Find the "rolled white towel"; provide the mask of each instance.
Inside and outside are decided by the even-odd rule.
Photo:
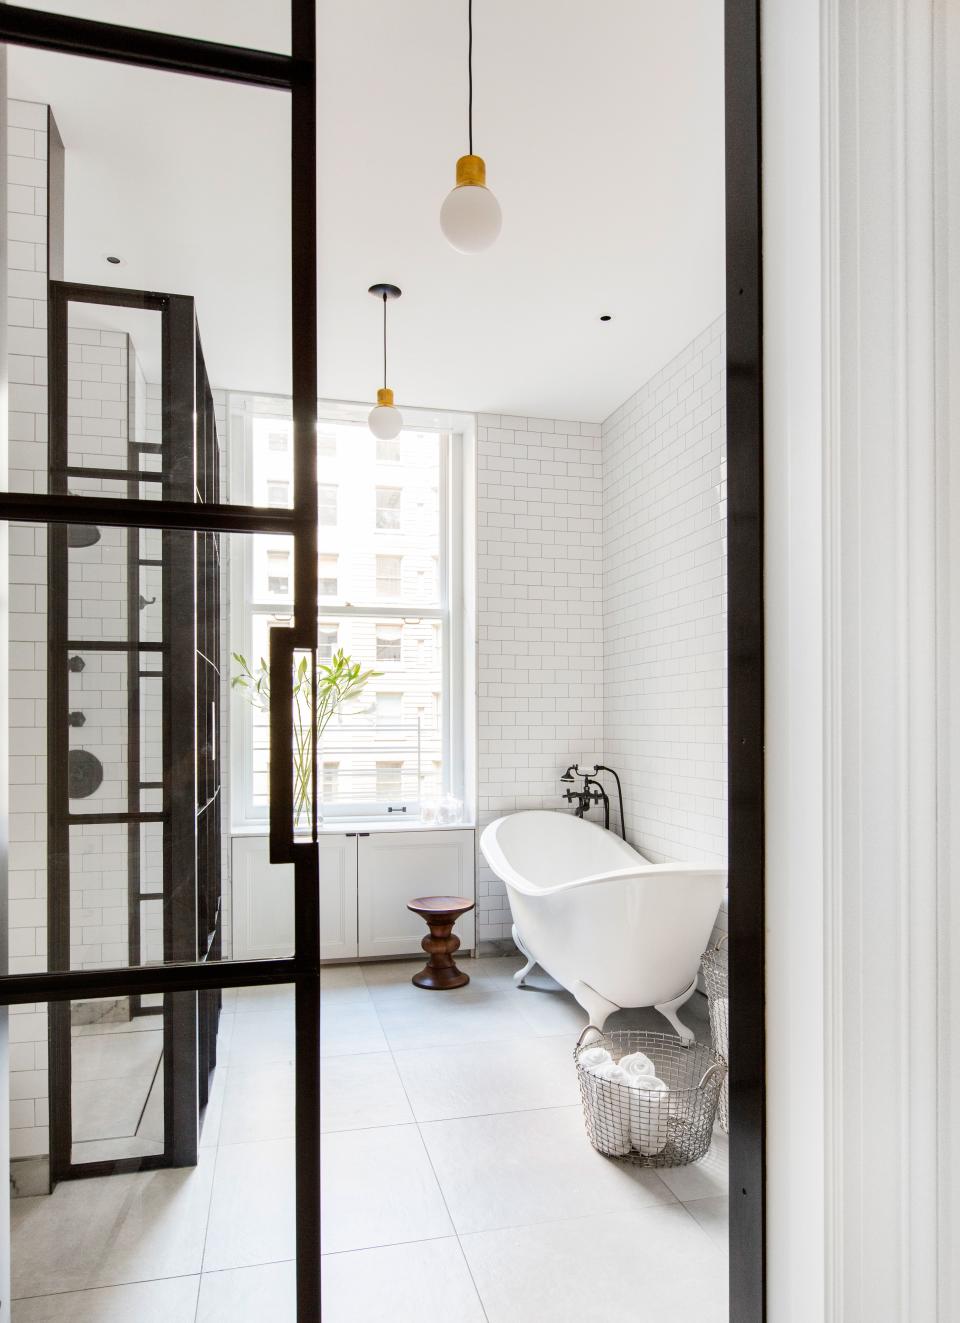
[[[607,1049],[600,1047],[594,1047],[581,1052],[578,1059],[580,1066],[591,1073],[597,1073],[600,1069],[608,1064],[612,1064],[612,1058],[610,1053]]]
[[[652,1156],[662,1151],[667,1141],[667,1122],[669,1111],[669,1087],[655,1075],[635,1075],[629,1076],[630,1098],[630,1132],[631,1146],[645,1156]]]
[[[605,1064],[600,1064],[590,1071],[594,1078],[593,1088],[594,1138],[595,1146],[602,1153],[613,1156],[624,1156],[630,1152],[632,1144],[632,1091],[630,1087],[631,1076],[612,1060]]]
[[[632,1076],[656,1076],[656,1068],[652,1060],[640,1051],[623,1056],[618,1064]]]

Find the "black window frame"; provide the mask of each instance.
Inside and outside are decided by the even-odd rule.
[[[726,268],[728,477],[729,848],[731,985],[730,1316],[739,1323],[763,1323],[766,1317],[765,1220],[764,864],[763,746],[764,723],[762,290],[760,0],[725,0]],[[271,663],[278,675],[291,665],[295,649],[313,649],[316,641],[317,514],[316,393],[317,372],[316,235],[316,17],[314,0],[291,0],[292,38],[290,55],[280,55],[0,4],[0,41],[290,92],[292,123],[292,216],[294,501],[291,511],[170,501],[147,510],[136,500],[9,493],[0,495],[0,518],[9,521],[60,522],[293,535],[295,546],[295,602],[303,605],[294,628],[272,630]],[[310,842],[292,840],[292,786],[271,769],[271,861],[294,863],[296,880],[295,955],[288,959],[4,976],[0,981],[0,1004],[292,983],[296,990],[296,1179],[298,1320],[308,1323],[320,1317],[319,933],[316,804]],[[270,739],[275,749],[290,740],[289,717],[279,706]]]

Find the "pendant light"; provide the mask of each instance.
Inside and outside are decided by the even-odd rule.
[[[368,292],[383,301],[383,352],[384,384],[377,392],[377,403],[368,415],[368,424],[371,432],[378,440],[390,440],[396,438],[402,429],[403,421],[400,411],[394,407],[393,390],[387,387],[387,348],[386,315],[388,299],[400,298],[402,290],[392,284],[379,283],[370,287]]]
[[[483,158],[473,154],[473,80],[472,63],[473,43],[472,0],[468,0],[468,130],[469,154],[458,159],[456,167],[456,184],[443,203],[440,215],[441,230],[453,248],[464,253],[477,253],[489,248],[498,237],[501,227],[501,210],[497,199],[486,186],[486,167]]]

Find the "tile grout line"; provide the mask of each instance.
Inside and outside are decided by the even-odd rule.
[[[392,1062],[418,1132],[418,1137],[431,1170],[463,1262],[474,1289],[478,1304],[485,1323],[489,1323],[489,1319],[483,1299],[466,1254],[433,1161],[424,1139],[421,1124],[418,1120],[401,1073],[397,1064],[392,1044],[382,1021],[375,1000],[370,996],[376,1018],[385,1039]],[[369,988],[366,982],[366,976],[362,975],[365,985]]]

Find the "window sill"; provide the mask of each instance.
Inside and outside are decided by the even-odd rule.
[[[396,821],[380,819],[369,820],[355,819],[346,819],[335,822],[326,822],[319,827],[319,835],[327,835],[366,832],[373,834],[396,832],[462,830],[474,830],[476,824],[466,820],[460,822],[447,824],[427,823],[419,819],[411,819],[404,821]],[[267,837],[269,833],[266,825],[253,824],[248,826],[235,826],[231,828],[231,837]],[[297,839],[306,839],[298,836]]]

